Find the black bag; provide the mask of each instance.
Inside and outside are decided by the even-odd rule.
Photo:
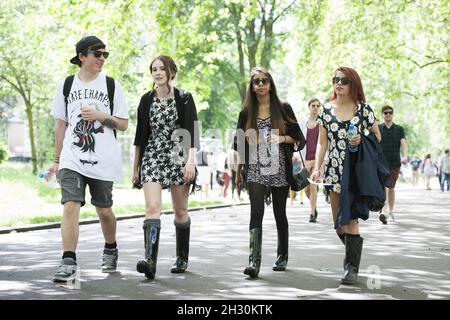
[[[302,162],[303,166],[302,170],[298,164],[293,164],[293,176],[298,186],[298,190],[294,190],[296,191],[300,191],[306,187],[310,184],[308,180],[309,176],[309,174],[302,157],[300,152],[299,152]]]

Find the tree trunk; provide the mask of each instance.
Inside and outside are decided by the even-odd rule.
[[[261,54],[261,60],[260,64],[264,67],[270,70],[270,65],[272,58],[272,53],[274,40],[273,31],[273,22],[269,21],[268,21],[264,27],[264,42]]]
[[[240,29],[239,24],[241,17],[242,7],[238,7],[234,4],[230,5],[230,10],[233,16],[233,21],[236,37],[236,42],[238,51],[239,63],[239,79],[236,83],[237,88],[239,92],[241,98],[241,102],[243,102],[245,98],[246,92],[246,83],[245,78],[246,80],[245,68],[244,57],[243,42]]]
[[[25,101],[25,112],[27,117],[28,123],[29,133],[29,137],[31,145],[31,151],[32,169],[33,174],[37,174],[38,169],[37,168],[37,156],[35,142],[34,127],[34,123],[32,109],[32,105],[30,101],[26,100]]]

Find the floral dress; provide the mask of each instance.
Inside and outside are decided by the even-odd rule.
[[[327,189],[340,194],[341,188],[340,182],[343,172],[343,168],[348,140],[347,139],[347,132],[348,126],[351,122],[358,128],[358,134],[361,134],[360,129],[360,125],[362,125],[364,135],[368,135],[370,130],[376,119],[372,107],[364,102],[359,104],[356,114],[351,120],[345,121],[338,120],[335,114],[333,105],[327,102],[319,112],[318,119],[319,124],[323,126],[327,130],[329,159],[324,178],[324,184],[333,184],[330,186],[326,186]],[[362,109],[362,119],[360,119],[361,115],[360,109]]]
[[[182,153],[181,145],[172,139],[172,134],[175,128],[175,123],[178,118],[175,99],[173,97],[166,99],[161,99],[154,97],[150,107],[149,120],[151,132],[148,143],[143,156],[141,171],[141,183],[151,182],[155,182],[166,188],[172,185],[181,185],[185,184],[183,174],[184,164],[181,157]]]
[[[285,152],[277,146],[277,152],[271,154],[268,150],[269,146],[265,144],[263,148],[258,144],[256,155],[256,163],[249,163],[247,182],[255,182],[267,186],[280,187],[289,185],[286,176],[286,159]],[[259,130],[271,130],[271,124],[270,117],[265,119],[257,118],[256,125]]]

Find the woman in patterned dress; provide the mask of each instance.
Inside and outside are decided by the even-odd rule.
[[[162,189],[170,188],[171,192],[173,209],[175,217],[174,222],[176,229],[176,261],[171,270],[172,273],[183,273],[188,265],[188,260],[190,233],[190,218],[187,211],[189,188],[190,183],[195,183],[196,170],[195,163],[196,151],[199,147],[199,139],[198,126],[193,125],[197,119],[195,104],[191,94],[172,86],[171,82],[177,74],[177,66],[171,57],[161,55],[152,61],[150,65],[150,70],[154,83],[152,90],[144,94],[139,105],[137,115],[138,121],[134,143],[136,147],[132,181],[134,186],[138,188],[143,187],[146,205],[146,213],[144,222],[145,260],[138,261],[137,268],[138,272],[144,273],[147,278],[151,279],[155,277],[161,224],[160,219],[162,200]]]
[[[353,68],[341,67],[336,70],[332,79],[333,87],[333,93],[330,102],[325,104],[319,113],[318,120],[320,125],[319,142],[314,169],[311,179],[319,182],[323,177],[326,188],[330,191],[331,206],[334,222],[336,222],[340,202],[341,180],[348,143],[355,145],[359,145],[361,141],[361,134],[367,135],[371,132],[375,134],[378,140],[382,138],[372,108],[366,103],[363,88],[359,75]],[[359,235],[358,219],[351,219],[349,224],[336,229],[337,234],[345,246],[346,252],[344,263],[345,274],[341,281],[344,284],[352,284],[356,282],[362,250],[363,238]],[[358,128],[358,134],[347,142],[347,129],[351,122]],[[325,154],[328,149],[329,160],[325,173],[320,170]],[[364,132],[359,132],[361,127]]]
[[[252,278],[258,277],[261,260],[262,234],[262,226],[264,211],[264,196],[267,190],[272,193],[273,209],[277,227],[278,244],[277,251],[277,259],[273,267],[273,271],[285,271],[288,259],[288,223],[286,215],[286,201],[290,186],[296,185],[292,173],[292,156],[295,142],[303,148],[305,141],[291,106],[287,103],[283,103],[279,100],[273,78],[267,70],[258,67],[253,69],[242,110],[239,115],[234,149],[239,152],[239,163],[236,175],[236,185],[241,184],[241,172],[245,176],[251,204],[250,231],[250,248],[249,265],[245,268],[244,273]]]

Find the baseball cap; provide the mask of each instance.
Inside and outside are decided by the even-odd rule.
[[[79,64],[80,62],[79,57],[79,53],[80,53],[85,50],[86,50],[95,45],[99,48],[103,47],[104,49],[105,45],[98,37],[94,36],[88,36],[83,38],[76,44],[76,56],[71,59],[70,58],[70,63],[75,64]]]

